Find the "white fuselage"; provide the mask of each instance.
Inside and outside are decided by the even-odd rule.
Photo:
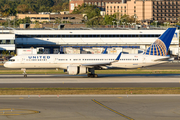
[[[158,61],[159,59],[168,58],[170,57],[165,56],[155,56],[151,55],[135,54],[122,54],[119,60],[120,61],[114,62],[117,57],[117,54],[73,54],[38,54],[36,55],[24,55],[16,56],[10,59],[12,61],[7,61],[4,65],[5,67],[10,68],[56,68],[67,69],[67,67],[71,65],[78,66],[83,65],[81,64],[100,63],[98,64],[103,63],[112,62],[112,64],[111,65],[103,66],[101,67],[106,69],[111,68],[137,68],[145,66],[149,66],[167,62],[168,61]]]

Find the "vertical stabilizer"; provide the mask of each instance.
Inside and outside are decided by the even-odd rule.
[[[107,52],[107,48],[105,48],[104,52],[101,54],[106,54]]]
[[[153,44],[149,47],[145,53],[147,55],[153,55],[162,56],[166,56],[167,53],[171,42],[176,30],[176,28],[168,28]]]

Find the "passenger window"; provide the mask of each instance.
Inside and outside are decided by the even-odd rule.
[[[100,35],[96,35],[96,37],[100,37]]]
[[[105,35],[101,35],[101,37],[105,37]]]

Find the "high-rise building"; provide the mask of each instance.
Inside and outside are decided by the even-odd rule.
[[[99,6],[98,7],[101,11],[105,11],[105,9],[106,3],[110,3],[108,2],[115,3],[121,3],[122,1],[126,2],[126,0],[70,0],[69,3],[69,8],[70,14],[74,9],[75,7],[79,7],[77,6],[84,4],[82,3],[86,4],[93,5]]]
[[[178,0],[154,0],[156,1],[152,1],[153,7],[153,20],[162,21],[164,21],[177,22],[180,16],[180,1]]]
[[[108,2],[106,5],[106,14],[109,15],[117,14],[119,17],[120,15],[119,20],[120,18],[120,17],[126,14],[127,15],[136,17],[136,19],[141,20],[151,20],[153,15],[153,11],[152,7],[153,9],[152,1],[147,1],[143,0],[145,1],[139,0],[129,0],[126,2],[118,3],[114,3]]]
[[[106,11],[106,14],[109,15],[115,14],[115,13],[121,16],[125,14],[131,16],[136,16],[136,19],[142,21],[146,21],[155,20],[161,22],[166,22],[164,21],[173,22],[177,22],[180,18],[180,0],[70,0],[70,10],[68,11],[72,12],[76,6],[77,7],[79,6],[77,5],[82,5],[83,3],[87,4],[96,5],[100,8],[101,11]]]

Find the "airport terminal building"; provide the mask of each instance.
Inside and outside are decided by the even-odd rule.
[[[82,29],[71,29],[57,30],[53,29],[49,30],[42,29],[34,30],[36,29],[26,30],[19,30],[15,29],[11,30],[4,30],[0,32],[0,48],[1,52],[3,50],[14,51],[19,48],[35,48],[40,47],[44,48],[44,53],[48,54],[67,53],[67,48],[74,48],[74,50],[78,50],[80,52],[73,52],[78,54],[83,52],[80,51],[85,51],[88,49],[96,48],[98,49],[102,48],[101,51],[105,48],[111,48],[110,52],[108,53],[112,52],[112,48],[114,49],[119,48],[126,49],[137,50],[141,50],[145,51],[165,30],[145,30],[119,29],[115,29],[111,28],[111,29],[106,28],[100,29],[84,29],[80,28]],[[175,34],[170,46],[170,54],[173,55],[177,56],[179,53],[179,32],[180,31],[176,30]]]

